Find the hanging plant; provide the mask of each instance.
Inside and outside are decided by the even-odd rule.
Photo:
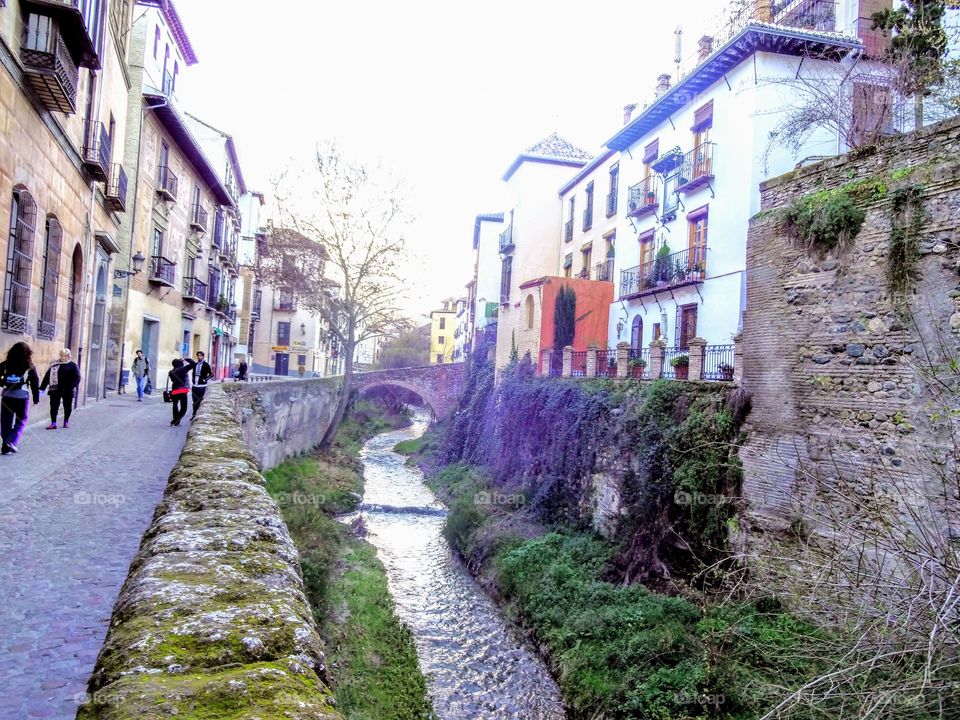
[[[895,305],[902,306],[907,303],[915,282],[919,277],[918,263],[920,255],[920,237],[923,225],[922,186],[912,185],[895,191],[892,195],[891,218],[891,228],[886,276],[888,289]]]

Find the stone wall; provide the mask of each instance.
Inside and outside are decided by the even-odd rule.
[[[91,679],[88,700],[78,711],[79,720],[111,720],[177,717],[297,718],[302,719],[339,718],[325,683],[324,655],[304,589],[297,551],[274,501],[267,494],[253,454],[246,447],[236,404],[219,386],[211,386],[198,418],[192,424],[180,461],[172,471],[164,497],[156,511],[113,610],[110,628]]]
[[[381,370],[359,373],[353,376],[353,389],[361,393],[381,387],[399,387],[413,392],[420,396],[432,412],[436,419],[442,419],[448,416],[456,409],[465,381],[466,363],[450,363],[441,365]]]
[[[743,335],[745,358],[743,385],[753,396],[748,442],[741,452],[745,470],[745,494],[753,527],[784,529],[810,513],[812,489],[821,482],[858,502],[891,503],[890,508],[926,507],[956,500],[956,447],[950,436],[957,429],[958,377],[956,366],[960,325],[960,245],[960,120],[953,120],[901,138],[893,138],[875,148],[806,167],[762,184],[762,211],[751,221],[747,249],[747,306]],[[782,212],[793,200],[812,192],[865,182],[873,189],[861,203],[867,220],[847,250],[825,254],[802,249],[793,239]],[[923,210],[916,278],[907,302],[896,303],[887,283],[894,198],[906,187],[919,190]],[[945,495],[944,480],[953,486]]]
[[[222,386],[230,395],[235,397],[240,408],[242,429],[247,445],[253,452],[262,469],[273,468],[288,458],[310,450],[319,444],[334,416],[341,380],[325,378],[305,380],[283,380],[260,383],[227,383]]]

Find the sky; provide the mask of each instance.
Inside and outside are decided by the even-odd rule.
[[[675,28],[682,27],[682,56],[694,55],[698,38],[715,26],[727,0],[548,2],[537,0],[489,0],[485,3],[298,0],[181,0],[176,6],[199,59],[177,85],[182,107],[234,136],[248,187],[270,193],[271,181],[284,167],[310,156],[318,144],[333,140],[346,155],[368,162],[381,162],[406,180],[413,223],[407,237],[418,271],[411,279],[408,306],[412,313],[429,313],[443,298],[463,296],[471,273],[471,243],[475,215],[503,211],[501,176],[521,151],[554,131],[594,154],[622,124],[624,104],[650,99],[658,73],[674,71]]]

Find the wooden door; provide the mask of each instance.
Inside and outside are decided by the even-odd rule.
[[[693,304],[680,307],[680,322],[678,342],[678,347],[686,349],[689,345],[689,340],[696,337],[697,329],[697,305]]]

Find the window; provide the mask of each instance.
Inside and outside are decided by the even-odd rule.
[[[158,50],[161,37],[161,31],[159,26],[155,28],[153,51],[153,59],[158,61]]]
[[[500,299],[501,304],[505,304],[509,302],[511,287],[512,261],[512,256],[507,256],[502,260]]]
[[[164,231],[156,227],[154,229],[151,255],[155,257],[161,257],[163,254],[163,247]]]
[[[661,330],[661,323],[652,323],[652,340],[658,340],[662,337]]]
[[[614,164],[609,171],[609,192],[607,198],[607,218],[616,214],[617,210],[618,185],[619,181],[619,164]]]
[[[525,303],[526,325],[526,329],[533,329],[534,325],[535,311],[535,303],[532,294],[527,296]]]
[[[38,328],[38,337],[51,341],[55,335],[55,329],[60,259],[62,240],[62,229],[56,217],[50,215],[46,221],[46,234],[43,275],[41,290],[41,305],[40,322]]]
[[[642,349],[643,331],[643,321],[641,316],[638,315],[633,318],[631,329],[631,348],[636,349]]]
[[[712,174],[712,146],[709,141],[710,131],[712,126],[713,112],[713,101],[710,101],[696,110],[692,129],[694,150],[692,160],[692,165],[688,179],[692,181]]]
[[[290,337],[291,323],[288,321],[280,321],[277,326],[277,346],[288,346],[290,343]]]
[[[569,217],[564,226],[564,241],[569,242],[573,239],[573,231],[575,212],[575,197],[571,196],[568,201],[569,211]]]
[[[438,343],[441,347],[445,345],[445,336],[440,335],[442,336],[438,336]]]
[[[564,277],[568,278],[572,277],[572,265],[573,257],[572,253],[568,253],[564,258],[563,269],[563,273]]]
[[[881,85],[855,82],[853,86],[853,99],[851,133],[850,141],[853,146],[872,144],[885,135],[890,134],[893,130],[892,105],[892,93],[889,87]]]
[[[442,316],[439,320],[439,329],[442,329],[441,330],[445,329],[445,324],[446,318]]]
[[[439,364],[443,364],[444,361],[442,353],[438,353],[436,356],[436,363]]]
[[[11,212],[11,222],[8,240],[8,253],[6,275],[4,289],[2,327],[5,331],[23,334],[26,330],[31,282],[32,259],[36,217],[36,206],[32,198],[25,189],[14,191]]]
[[[706,207],[690,212],[687,216],[688,224],[688,250],[687,265],[688,269],[697,269],[701,271],[705,262],[707,244],[708,222],[708,208]]]
[[[582,269],[580,275],[583,278],[589,278],[590,269],[592,260],[592,245],[581,250],[582,262]]]
[[[306,355],[298,355],[298,365],[301,366],[305,366],[306,364]]]
[[[643,266],[649,267],[654,258],[655,234],[652,230],[642,234],[638,237],[639,245],[639,260],[641,267],[641,272],[649,272]]]
[[[592,228],[594,192],[594,183],[590,182],[586,188],[586,206],[583,217],[583,232]]]
[[[174,66],[173,74],[171,82],[170,91],[174,92],[176,88],[176,84],[178,76],[179,70],[179,66],[177,61],[175,61]]]

